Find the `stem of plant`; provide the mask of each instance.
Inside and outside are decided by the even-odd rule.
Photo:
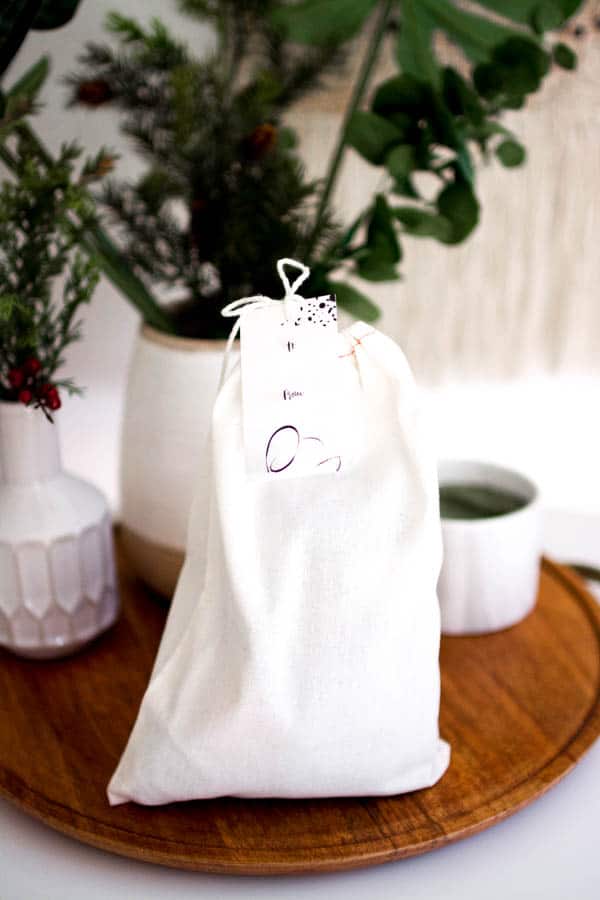
[[[340,130],[337,143],[331,159],[317,211],[313,228],[306,249],[306,257],[308,262],[316,244],[324,215],[336,182],[346,147],[346,134],[350,120],[359,107],[368,86],[373,69],[376,62],[392,9],[395,4],[395,0],[382,0],[377,20],[349,101]]]

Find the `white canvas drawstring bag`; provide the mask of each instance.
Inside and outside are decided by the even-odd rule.
[[[242,378],[239,364],[224,380],[214,406],[209,464],[212,484],[210,508],[193,503],[186,558],[153,671],[129,742],[107,789],[110,803],[156,804],[229,795],[244,797],[311,797],[396,794],[430,786],[446,771],[450,748],[438,735],[440,684],[438,658],[440,626],[436,584],[442,557],[436,468],[422,425],[414,382],[402,352],[393,341],[361,322],[336,336],[337,352],[334,363],[339,385],[351,401],[341,408],[352,449],[348,465],[295,475],[291,464],[285,478],[257,476],[248,472],[242,416]],[[262,298],[241,306],[242,319],[255,315]],[[296,287],[285,280],[287,301],[297,302]],[[204,533],[205,515],[209,517],[207,548],[195,536]]]

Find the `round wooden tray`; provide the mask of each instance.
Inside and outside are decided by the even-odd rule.
[[[102,849],[154,863],[209,872],[269,874],[323,871],[366,866],[422,853],[479,831],[515,812],[548,789],[570,770],[600,732],[600,609],[570,570],[544,562],[538,606],[524,622],[505,632],[474,638],[445,638],[442,643],[441,733],[452,744],[452,762],[444,778],[433,788],[391,798],[354,798],[308,801],[223,799],[150,808],[128,804],[110,809],[105,796],[106,785],[125,744],[146,685],[166,613],[133,578],[122,558],[120,566],[124,615],[113,631],[74,658],[58,662],[30,662],[0,653],[0,794],[55,829]]]

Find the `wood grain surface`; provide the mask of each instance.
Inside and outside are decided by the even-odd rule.
[[[452,744],[452,762],[446,775],[435,787],[403,796],[304,801],[223,799],[150,808],[129,804],[110,809],[105,796],[106,785],[127,739],[150,672],[166,613],[140,586],[120,558],[123,616],[114,630],[70,660],[43,663],[18,660],[6,653],[0,654],[0,794],[46,824],[84,842],[122,855],[175,867],[222,873],[270,874],[324,871],[366,866],[422,853],[479,831],[512,814],[551,787],[571,769],[600,732],[600,610],[580,582],[568,569],[544,562],[537,608],[523,623],[502,633],[472,638],[444,638],[441,651],[442,683],[441,734]]]

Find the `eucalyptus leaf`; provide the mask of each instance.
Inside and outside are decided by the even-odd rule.
[[[420,199],[420,196],[410,177],[407,176],[396,179],[392,188],[392,193],[398,196],[408,197],[414,199]]]
[[[547,74],[550,64],[550,55],[529,37],[513,37],[494,48],[490,62],[480,64],[474,69],[473,80],[478,93],[486,99],[492,100],[500,96],[505,96],[505,105],[511,108],[519,108],[522,104],[524,96],[539,89],[543,77]]]
[[[362,156],[373,164],[378,165],[383,163],[387,152],[393,144],[400,143],[403,136],[402,131],[383,117],[367,111],[357,111],[351,118],[346,131],[346,141],[351,146]]]
[[[549,5],[539,0],[477,0],[478,4],[495,12],[508,19],[525,24],[530,24],[539,7]],[[561,14],[561,20],[556,27],[571,16],[581,4],[581,0],[553,0],[552,4]]]
[[[485,119],[485,113],[478,96],[460,74],[453,67],[446,67],[443,72],[442,91],[444,101],[450,112],[456,116],[463,116],[470,121],[478,125]]]
[[[375,256],[368,256],[357,265],[357,272],[360,277],[365,280],[375,282],[386,282],[398,280],[399,276],[398,270],[394,264],[385,262],[379,259]]]
[[[449,237],[443,241],[450,244],[459,243],[467,237],[477,224],[479,216],[479,204],[470,186],[465,181],[457,179],[442,190],[437,198],[437,206],[440,215],[449,221],[452,229]]]
[[[473,75],[473,82],[477,91],[481,97],[487,100],[492,100],[501,94],[504,88],[504,73],[501,66],[491,63],[481,63],[474,68]]]
[[[429,87],[421,82],[414,76],[407,74],[401,74],[388,79],[379,86],[374,95],[372,103],[372,111],[385,117],[395,113],[404,113],[410,116],[421,115],[429,115],[431,107],[431,91]]]
[[[525,104],[525,96],[521,94],[514,94],[504,98],[503,104],[506,109],[517,110],[522,109]]]
[[[440,97],[436,95],[433,99],[431,114],[429,122],[434,142],[438,143],[451,148],[457,149],[462,145],[462,141],[459,132],[458,126],[454,118]]]
[[[496,149],[496,154],[501,163],[507,167],[515,167],[520,165],[525,161],[526,155],[524,147],[514,140],[507,139],[500,144]]]
[[[428,10],[437,27],[442,28],[450,39],[461,47],[468,59],[476,63],[488,60],[491,50],[501,43],[518,34],[516,30],[485,17],[470,13],[456,6],[449,0],[421,0],[422,5]]]
[[[378,263],[395,263],[401,260],[401,249],[398,243],[393,222],[393,214],[384,196],[380,193],[376,198],[367,232],[367,242],[371,257],[375,257]]]
[[[552,56],[555,63],[562,68],[568,70],[574,70],[577,65],[577,57],[573,50],[567,45],[563,43],[556,43],[552,50]]]
[[[437,86],[440,79],[440,71],[432,47],[433,32],[435,27],[435,21],[429,14],[421,0],[403,0],[401,7],[402,14],[400,30],[397,45],[397,54],[398,62],[403,73],[414,76],[418,80]]]
[[[414,148],[410,145],[404,144],[399,144],[387,153],[385,164],[392,177],[397,181],[409,175],[416,167],[416,161]]]
[[[380,316],[380,311],[371,301],[371,300],[353,286],[345,282],[333,281],[328,281],[328,289],[335,294],[338,306],[342,308],[356,318],[366,322],[375,322]]]
[[[414,236],[434,238],[443,242],[450,242],[453,234],[453,229],[449,220],[440,215],[414,207],[398,207],[393,210],[394,215],[408,233]]]
[[[375,5],[378,0],[305,0],[305,2],[283,7],[279,6],[271,17],[275,25],[283,29],[290,40],[303,44],[324,45],[346,41],[356,34]]]
[[[537,42],[526,37],[512,37],[495,48],[492,57],[495,62],[505,67],[505,77],[514,71],[519,73],[526,70],[533,80],[534,76],[538,80],[531,90],[535,90],[540,79],[547,75],[550,65],[550,56]]]
[[[546,31],[552,30],[560,27],[564,19],[563,11],[557,3],[550,0],[545,0],[545,2],[540,2],[533,11],[531,17],[531,25],[537,33],[542,34]]]

